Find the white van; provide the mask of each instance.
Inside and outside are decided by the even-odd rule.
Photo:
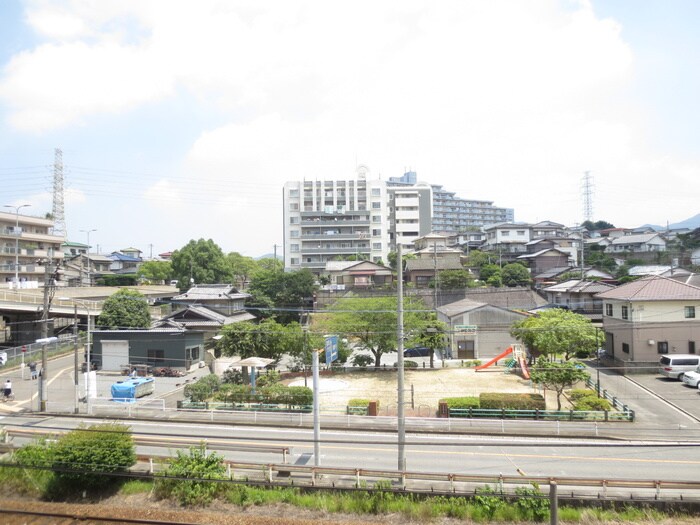
[[[659,372],[660,374],[670,378],[682,380],[685,372],[694,371],[700,364],[700,356],[691,354],[669,354],[662,356],[659,360],[660,367]]]

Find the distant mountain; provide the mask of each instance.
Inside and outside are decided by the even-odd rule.
[[[266,259],[267,258],[272,259],[276,258],[274,253],[269,253],[253,258],[256,260]],[[283,261],[283,256],[278,254],[277,257],[278,260]]]
[[[687,228],[692,230],[700,227],[700,214],[695,215],[695,216],[678,223],[669,224],[668,228],[671,229]],[[641,227],[650,227],[658,231],[663,231],[667,229],[667,226],[662,226],[646,224]]]

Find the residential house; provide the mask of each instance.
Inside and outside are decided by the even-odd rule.
[[[605,334],[605,346],[606,354],[625,371],[654,372],[658,365],[658,360],[661,355],[679,353],[696,353],[698,341],[700,341],[700,287],[678,280],[661,276],[647,276],[599,294],[595,298],[602,300],[604,309],[603,326]]]
[[[190,330],[202,331],[206,340],[216,335],[221,327],[234,323],[252,320],[256,317],[247,312],[244,305],[245,300],[250,297],[250,294],[240,292],[230,284],[201,284],[193,287],[183,293],[172,298],[173,306],[180,306],[174,312],[160,320],[155,326],[169,326],[180,327]]]
[[[80,253],[80,254],[65,259],[62,279],[68,283],[68,286],[90,286],[94,285],[96,279],[102,276],[107,275],[113,272],[109,269],[114,261],[109,257],[97,254]]]
[[[605,253],[635,253],[658,252],[666,250],[666,241],[657,233],[643,233],[645,234],[626,235],[614,238],[609,246],[605,248]]]
[[[108,256],[111,260],[110,269],[114,274],[135,274],[143,261],[140,257],[134,257],[132,251],[130,255],[122,252],[113,252]]]
[[[447,247],[448,238],[442,235],[430,234],[419,238],[414,242],[416,259],[407,259],[405,263],[405,275],[406,281],[418,287],[428,286],[430,282],[439,277],[439,273],[448,270],[465,270],[460,261],[463,254],[461,250]]]
[[[450,336],[450,343],[449,350],[452,356],[459,359],[486,359],[494,357],[502,352],[509,346],[517,341],[510,335],[511,326],[516,322],[525,318],[527,314],[469,299],[465,299],[441,306],[437,310],[439,320],[447,323]]]
[[[560,268],[569,265],[570,261],[569,254],[556,248],[547,248],[537,252],[522,255],[517,257],[517,261],[522,261],[527,263],[531,273],[535,275],[554,268]]]
[[[597,281],[591,281],[576,279],[572,279],[547,287],[543,289],[549,303],[563,306],[577,313],[590,315],[597,319],[602,318],[602,300],[594,296],[599,293],[616,288],[613,285]]]
[[[326,264],[326,274],[330,281],[326,289],[341,289],[364,288],[389,285],[393,283],[393,273],[391,268],[369,261],[328,261]]]

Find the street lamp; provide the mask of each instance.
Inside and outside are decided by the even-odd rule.
[[[30,207],[31,204],[18,205],[20,206],[6,205],[3,207],[15,209],[16,213],[16,224],[14,233],[16,237],[15,256],[15,288],[18,289],[19,287],[19,282],[18,271],[19,263],[18,259],[19,249],[19,238],[20,234],[19,229],[19,210],[24,207]]]
[[[87,234],[87,276],[88,286],[91,286],[90,267],[90,233],[93,232],[97,231],[97,229],[92,229],[88,230],[81,230],[79,231]]]

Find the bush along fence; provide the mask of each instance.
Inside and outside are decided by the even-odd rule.
[[[615,396],[614,396],[606,390],[600,390],[600,395],[603,399],[607,399],[612,405],[616,409],[622,413],[628,415],[628,421],[634,421],[635,415],[634,410],[630,409],[627,405],[623,403]],[[596,382],[589,377],[586,381],[586,386],[592,390],[598,392],[600,388],[597,382]]]
[[[449,418],[483,418],[506,419],[522,419],[572,421],[634,421],[634,412],[625,406],[626,410],[620,412],[607,410],[546,410],[544,397],[538,394],[487,393],[483,393],[478,397],[445,398],[439,401],[438,417]]]

